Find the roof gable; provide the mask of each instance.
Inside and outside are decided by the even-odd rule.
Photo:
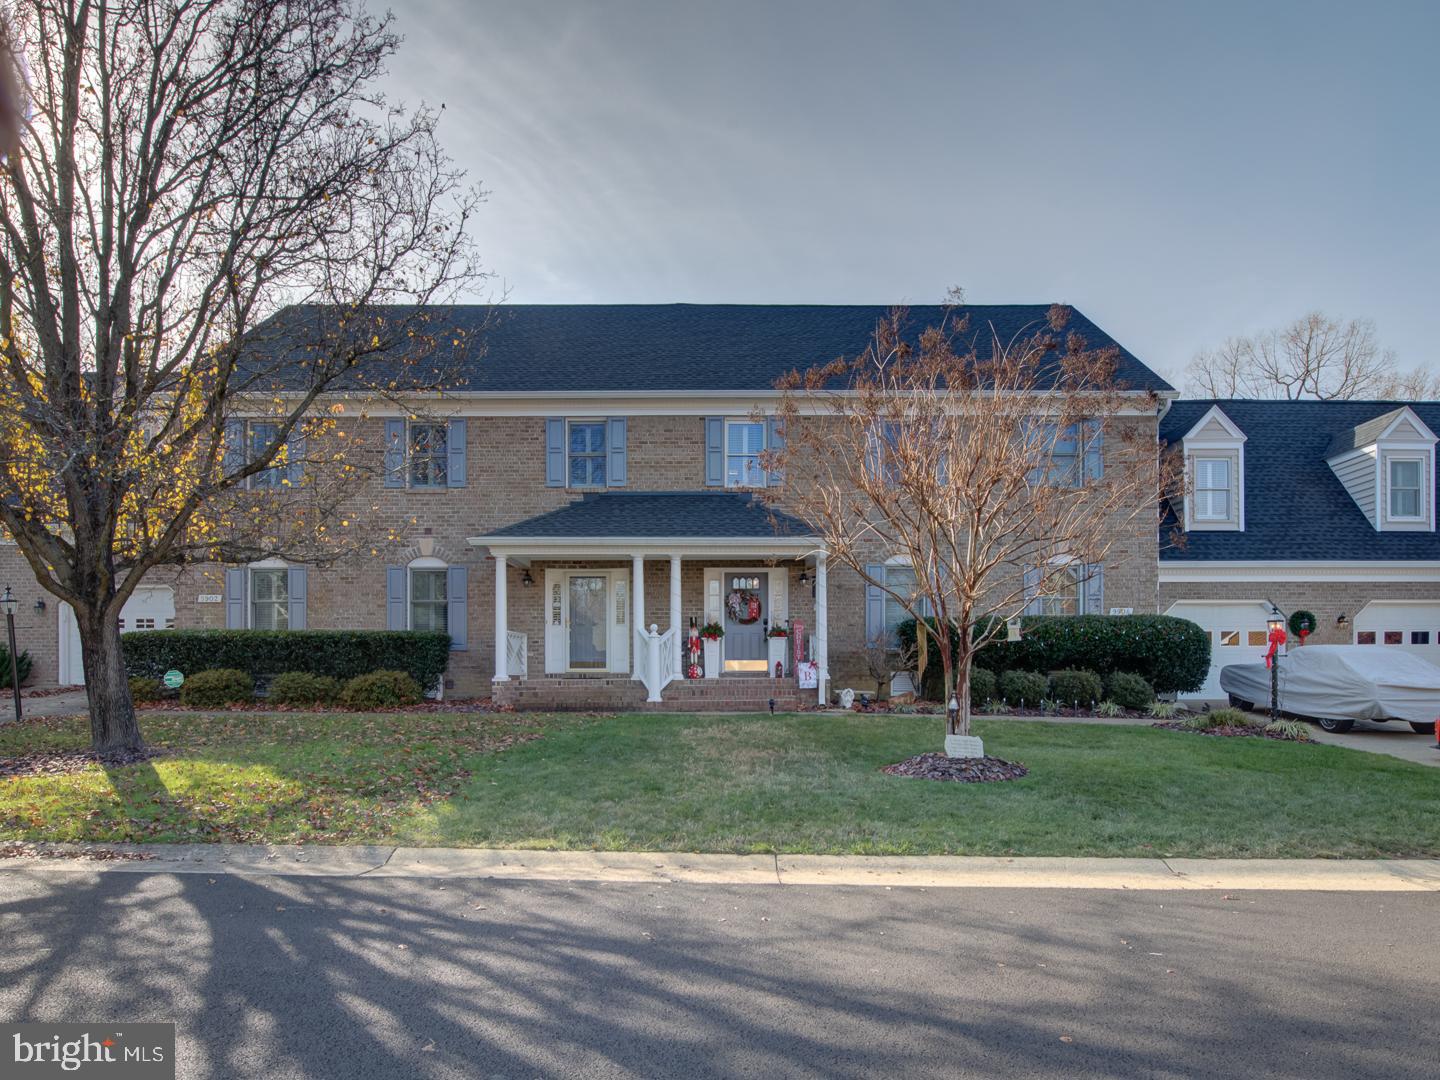
[[[1433,445],[1437,440],[1436,434],[1419,417],[1409,405],[1404,405],[1364,421],[1335,435],[1326,451],[1326,458],[1332,458],[1388,440],[1403,442],[1425,442]]]
[[[1182,437],[1186,443],[1213,441],[1245,441],[1247,436],[1216,404]]]

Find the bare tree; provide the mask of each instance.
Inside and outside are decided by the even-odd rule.
[[[81,638],[94,748],[103,753],[141,747],[119,645],[117,615],[146,573],[162,564],[256,550],[243,525],[273,548],[279,533],[260,519],[291,520],[311,505],[308,538],[322,536],[326,490],[308,479],[297,493],[254,488],[286,487],[304,436],[333,463],[333,413],[311,407],[330,388],[367,386],[368,359],[383,353],[413,362],[462,345],[457,334],[429,323],[416,305],[449,299],[479,274],[464,227],[481,193],[466,187],[435,141],[436,113],[394,108],[373,87],[399,42],[388,17],[370,17],[357,0],[12,0],[7,13],[8,46],[23,62],[21,129],[0,173],[0,525],[14,538],[43,588],[73,607]],[[228,413],[266,414],[272,423],[250,427],[248,448],[225,445]],[[265,319],[287,302],[313,304],[287,323],[283,350],[266,337]],[[373,390],[398,386],[395,362],[387,361]]]
[[[917,621],[931,620],[929,663],[939,662],[960,706],[948,734],[970,734],[969,678],[973,656],[1032,604],[1073,597],[1090,568],[1126,551],[1137,558],[1157,526],[1160,465],[1154,441],[1155,395],[1127,392],[1115,381],[1116,349],[1091,349],[1076,335],[1063,333],[1069,311],[1055,307],[1047,323],[1009,341],[987,327],[976,328],[977,345],[959,346],[972,335],[963,317],[916,333],[899,309],[880,323],[864,353],[784,379],[780,412],[787,440],[768,463],[804,480],[775,489],[770,497],[821,537],[830,557],[885,593]],[[889,557],[908,562],[915,576],[914,590],[874,578],[866,568]]]
[[[1394,352],[1379,347],[1373,322],[1366,319],[1338,320],[1313,311],[1286,326],[1249,337],[1232,337],[1219,347],[1199,353],[1187,367],[1187,389],[1204,397],[1224,398],[1349,400],[1375,398],[1418,400],[1440,392],[1440,378],[1422,369],[1401,373]]]

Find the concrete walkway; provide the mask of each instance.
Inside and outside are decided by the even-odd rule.
[[[82,687],[60,693],[36,697],[25,697],[22,687],[22,718],[58,716],[86,713],[88,709],[86,693]],[[0,723],[13,722],[13,707],[7,690],[0,697]]]
[[[1144,890],[1202,890],[1221,889],[1440,892],[1440,859],[1390,860],[1206,860],[1167,858],[1007,858],[1003,857],[754,855],[389,847],[391,846],[197,845],[26,845],[46,857],[23,856],[0,859],[0,869],[100,873],[171,873],[367,877],[436,878],[779,885],[813,885]]]

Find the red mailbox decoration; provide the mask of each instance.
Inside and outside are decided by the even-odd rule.
[[[1268,669],[1273,665],[1274,658],[1280,646],[1284,644],[1287,640],[1286,632],[1283,627],[1277,626],[1270,630],[1268,638],[1269,648],[1265,656],[1265,663]]]

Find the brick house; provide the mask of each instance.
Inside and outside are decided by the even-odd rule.
[[[792,626],[803,656],[817,664],[820,687],[866,686],[862,645],[901,616],[897,606],[851,571],[832,563],[800,522],[758,506],[755,490],[804,481],[765,473],[757,456],[783,434],[773,421],[779,376],[861,349],[885,308],[815,306],[512,306],[484,332],[485,354],[456,366],[444,396],[351,399],[342,426],[375,454],[362,514],[389,539],[372,554],[314,567],[277,562],[153,571],[124,611],[125,627],[442,628],[454,639],[447,693],[494,696],[523,705],[643,705],[655,681],[664,706],[739,707],[798,703],[793,643],[784,646],[786,678],[770,679],[777,650],[764,636],[769,626]],[[1201,421],[1213,403],[1187,402],[1123,347],[1119,377],[1137,392],[1159,394],[1163,416],[1144,409],[1118,419],[1158,442],[1183,443],[1204,472],[1204,512],[1183,504],[1158,533],[1148,527],[1116,544],[1109,564],[1078,576],[1074,595],[1045,598],[1044,609],[1060,613],[1172,611],[1192,617],[1218,636],[1251,628],[1222,618],[1266,598],[1229,565],[1291,550],[1269,520],[1274,458],[1258,449],[1280,439],[1260,418],[1289,415],[1283,403],[1222,403],[1229,426]],[[73,619],[38,588],[13,546],[0,543],[0,585],[13,580],[23,601],[18,631],[34,660],[36,685],[82,679]],[[1372,540],[1396,548],[1368,565],[1403,563],[1405,575],[1435,556],[1433,435],[1422,502],[1428,517],[1373,530]],[[679,639],[692,620],[727,627],[701,681],[681,680]],[[1009,338],[1045,324],[1047,305],[970,307],[971,322]],[[1316,431],[1324,414],[1325,447],[1340,429],[1359,427],[1395,406],[1316,406],[1294,426]],[[1417,600],[1425,585],[1370,577],[1349,582],[1365,593],[1342,603],[1358,631],[1365,605],[1381,599]],[[1292,568],[1296,589],[1273,599],[1329,612],[1321,592],[1339,582]],[[1076,311],[1068,326],[1095,348],[1117,343]],[[1076,468],[1104,468],[1105,446],[1076,439]],[[1216,491],[1223,476],[1236,476],[1234,528],[1212,516],[1230,507]],[[870,572],[903,581],[908,568],[878,548]],[[273,319],[268,340],[284,340],[287,320],[310,317],[294,307]],[[258,421],[234,420],[233,446],[243,447]],[[480,324],[487,310],[455,308],[445,317]],[[914,308],[915,326],[938,323],[940,308]],[[1396,427],[1378,436],[1386,448],[1412,433]],[[1179,525],[1191,540],[1181,550],[1169,540]],[[1440,417],[1417,405],[1426,433]],[[738,619],[729,600],[738,595],[748,607]],[[1233,463],[1227,475],[1210,458]]]

